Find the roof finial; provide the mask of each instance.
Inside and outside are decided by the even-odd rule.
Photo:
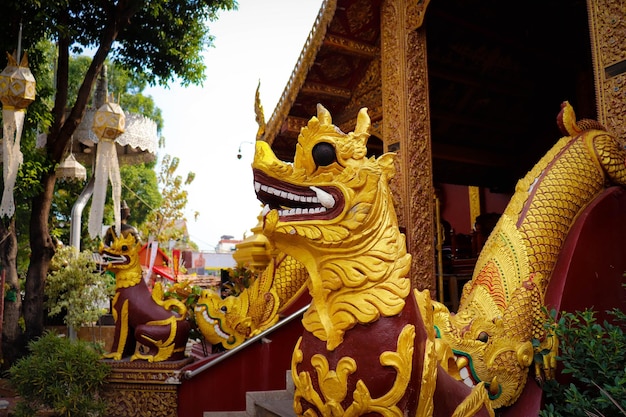
[[[255,96],[255,109],[256,121],[259,127],[256,136],[256,140],[261,140],[265,133],[266,126],[263,107],[261,103],[260,96],[260,80],[259,80]]]

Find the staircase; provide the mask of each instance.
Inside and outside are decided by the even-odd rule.
[[[301,320],[302,315],[307,308],[311,298],[305,298],[301,304],[293,306],[292,311],[271,328],[247,341],[232,350],[203,357],[199,354],[195,361],[181,370],[180,375],[181,384],[178,391],[177,404],[178,415],[188,417],[210,417],[295,416],[293,409],[293,384],[291,380],[291,358],[294,347],[303,331]]]
[[[202,417],[295,417],[296,415],[293,409],[293,401],[294,389],[290,371],[286,371],[286,390],[253,391],[246,393],[246,411],[222,412],[204,412]]]
[[[286,371],[286,390],[248,392],[246,395],[246,416],[251,417],[296,417],[293,406],[294,390],[293,381],[291,377],[291,370]]]

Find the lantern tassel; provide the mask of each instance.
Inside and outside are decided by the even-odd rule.
[[[114,142],[110,140],[101,140],[98,146],[96,158],[96,167],[94,177],[94,191],[89,218],[88,231],[92,239],[103,236],[102,224],[108,183],[110,179],[112,187],[112,196],[114,208],[115,224],[115,230],[117,234],[121,229],[120,200],[121,202],[121,180],[116,147]]]
[[[6,106],[3,109],[3,133],[4,137],[3,144],[3,170],[4,188],[0,205],[0,216],[5,216],[9,217],[13,216],[15,209],[14,198],[13,193],[18,170],[23,161],[23,155],[20,148],[20,140],[24,123],[25,115],[25,109],[17,109]]]

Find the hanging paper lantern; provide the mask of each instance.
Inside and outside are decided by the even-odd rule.
[[[17,172],[23,160],[23,155],[20,148],[20,143],[25,117],[25,111],[29,104],[36,98],[36,82],[28,66],[27,54],[24,55],[20,64],[17,63],[17,55],[8,55],[8,65],[0,74],[0,101],[3,107],[2,111],[3,121],[3,142],[2,146],[3,156],[3,170],[4,188],[0,205],[0,216],[11,217],[14,213],[15,209],[13,193]]]
[[[90,211],[88,230],[91,237],[103,236],[102,224],[108,179],[111,181],[115,221],[115,231],[121,231],[120,205],[121,193],[121,181],[115,139],[125,131],[125,116],[123,110],[118,104],[111,102],[106,102],[95,112],[92,128],[98,139],[95,170],[93,199]]]
[[[125,115],[121,107],[117,103],[107,102],[98,109],[95,113],[92,128],[93,131],[99,139],[108,140],[114,140],[124,132],[126,123],[125,119]]]
[[[3,109],[13,109],[17,110],[26,109],[30,103],[34,102],[36,95],[36,81],[28,66],[27,54],[25,53],[20,64],[18,65],[16,56],[7,53],[8,61],[8,65],[0,74],[0,100],[3,105]]]
[[[61,179],[74,180],[78,180],[85,181],[87,176],[86,168],[78,162],[72,153],[70,153],[67,158],[62,161],[59,165],[55,171],[57,178]]]

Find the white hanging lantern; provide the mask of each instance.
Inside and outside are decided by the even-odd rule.
[[[70,143],[70,152],[68,156],[58,166],[55,171],[56,177],[61,180],[70,180],[68,181],[76,180],[85,181],[87,176],[87,172],[85,167],[77,161],[73,153],[73,136]]]
[[[14,214],[15,208],[13,196],[13,192],[18,169],[23,161],[23,157],[20,147],[21,136],[24,123],[26,108],[34,101],[36,94],[36,82],[28,66],[26,53],[18,66],[18,52],[14,55],[8,54],[8,65],[0,74],[0,99],[2,103],[3,129],[3,142],[2,146],[3,156],[3,170],[4,188],[0,205],[0,216],[10,217]]]
[[[107,102],[100,107],[95,113],[92,128],[99,140],[98,144],[94,177],[94,189],[89,218],[88,229],[91,239],[102,235],[102,225],[107,186],[109,180],[111,181],[116,231],[121,229],[120,207],[121,191],[121,181],[115,139],[125,131],[125,116],[123,110],[117,103]]]
[[[67,158],[62,161],[57,168],[55,172],[58,179],[72,180],[76,180],[85,181],[87,176],[87,172],[85,167],[78,162],[72,153],[70,153]]]

